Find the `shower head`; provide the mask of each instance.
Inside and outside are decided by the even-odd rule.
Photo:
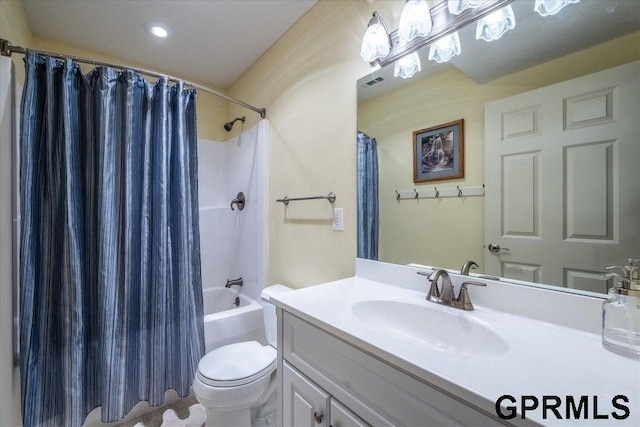
[[[245,122],[246,118],[244,116],[240,118],[236,118],[233,120],[224,124],[224,128],[227,132],[231,131],[233,126],[236,121],[240,121],[243,123]]]

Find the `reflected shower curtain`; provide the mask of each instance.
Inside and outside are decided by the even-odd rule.
[[[24,425],[80,426],[90,410],[101,405],[103,423],[119,420],[138,402],[146,399],[153,407],[162,404],[166,389],[175,389],[181,397],[188,395],[197,364],[204,352],[203,320],[198,223],[195,92],[183,89],[182,82],[171,88],[165,78],[152,85],[133,72],[101,67],[84,76],[77,64],[70,60],[61,61],[29,52],[26,57],[26,80],[22,102],[21,147],[21,313],[20,354]]]
[[[378,170],[377,147],[376,140],[361,132],[357,132],[357,212],[358,218],[357,257],[374,260],[378,260],[378,240],[379,224],[378,201]]]

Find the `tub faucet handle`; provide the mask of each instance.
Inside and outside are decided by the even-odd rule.
[[[231,201],[231,210],[235,210],[234,205],[236,205],[241,212],[244,209],[246,200],[243,192],[239,192],[236,197],[236,198]]]

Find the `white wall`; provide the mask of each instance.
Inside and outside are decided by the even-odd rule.
[[[266,158],[269,123],[266,119],[224,143],[202,139],[198,142],[200,225],[200,230],[203,288],[223,287],[227,280],[242,277],[244,282],[242,292],[252,298],[258,300],[266,281],[266,272],[268,263],[266,226],[267,222],[266,200],[268,191]],[[230,209],[230,203],[241,190],[246,196],[246,205],[243,211]]]
[[[12,102],[13,92],[21,86],[14,81],[11,62],[9,58],[1,57],[0,62],[0,297],[0,425],[20,425],[20,380],[18,368],[14,368],[14,341],[13,326],[14,322],[12,279],[13,272],[12,265],[12,223],[13,219],[12,204],[12,151],[11,146],[13,134],[17,128],[15,114],[17,110]]]

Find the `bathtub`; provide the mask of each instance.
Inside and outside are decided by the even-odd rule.
[[[254,340],[266,344],[262,306],[257,302],[234,289],[223,288],[203,288],[204,327],[205,343],[207,352],[224,345],[237,342]],[[239,306],[235,305],[235,299],[239,297]]]

